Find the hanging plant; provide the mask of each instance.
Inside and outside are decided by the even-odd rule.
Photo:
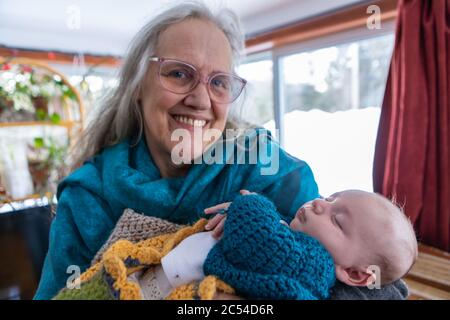
[[[49,104],[51,99],[58,96],[63,101],[69,100],[77,102],[77,97],[74,91],[68,86],[64,82],[59,75],[51,75],[28,65],[12,65],[4,63],[0,65],[0,112],[8,107],[13,110],[27,110],[34,113],[34,120],[43,121],[49,121],[55,124],[61,123],[61,115],[55,112],[49,112],[50,107]],[[1,77],[2,71],[16,74],[13,78],[3,79]],[[21,115],[16,115],[21,119],[5,119],[8,121],[23,121]]]

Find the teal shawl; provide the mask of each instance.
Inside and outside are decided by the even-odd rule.
[[[306,163],[291,156],[281,149],[266,130],[258,129],[252,138],[257,140],[264,136],[265,148],[279,152],[279,171],[271,175],[263,175],[261,170],[267,163],[266,159],[257,158],[256,164],[210,164],[204,163],[192,165],[185,177],[175,178],[162,178],[149,153],[144,137],[134,147],[128,140],[105,149],[63,180],[58,187],[57,195],[58,201],[57,213],[50,230],[49,250],[46,257],[38,290],[34,299],[50,299],[65,285],[68,278],[75,275],[73,266],[80,266],[80,273],[88,268],[91,260],[108,237],[125,208],[131,208],[137,212],[162,218],[177,223],[191,223],[204,216],[202,211],[208,207],[231,200],[238,195],[240,189],[247,189],[261,194],[272,200],[281,214],[288,222],[302,204],[319,196],[318,189],[311,170]],[[224,159],[230,155],[224,152]],[[243,154],[248,158],[248,150]],[[237,148],[235,144],[234,149],[235,155]]]

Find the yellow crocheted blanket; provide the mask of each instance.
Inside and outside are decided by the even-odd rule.
[[[207,223],[207,219],[202,219],[191,226],[185,227],[175,232],[157,236],[135,243],[125,240],[119,240],[112,244],[104,253],[101,260],[83,273],[80,277],[81,287],[90,281],[106,278],[98,275],[106,275],[110,289],[115,292],[114,298],[122,300],[142,300],[140,287],[134,282],[128,279],[129,275],[150,266],[160,264],[161,258],[167,254],[184,239],[192,234],[204,231],[204,227]],[[171,300],[178,299],[186,300],[193,299],[210,300],[214,298],[216,292],[222,292],[230,294],[234,294],[234,289],[219,279],[213,276],[208,276],[199,283],[192,283],[178,287],[171,292],[166,298]],[[74,297],[67,294],[67,290],[55,297],[61,298]],[[99,286],[95,286],[97,292]]]

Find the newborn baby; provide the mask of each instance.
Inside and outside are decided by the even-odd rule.
[[[227,220],[231,219],[231,211],[260,210],[259,214],[244,222],[240,227],[258,236],[249,236],[245,239],[240,238],[241,243],[237,247],[231,248],[229,238],[237,237],[236,221],[232,224],[226,222],[223,215],[217,215],[207,226],[214,231],[197,233],[185,239],[161,260],[161,264],[142,275],[138,275],[135,279],[140,284],[143,298],[158,299],[166,297],[173,289],[189,282],[201,280],[205,275],[214,274],[237,290],[237,294],[253,298],[326,299],[335,279],[352,286],[365,286],[378,280],[381,285],[389,283],[401,278],[409,271],[417,256],[417,243],[412,225],[401,210],[386,198],[378,194],[354,190],[349,190],[336,193],[326,199],[316,199],[300,207],[289,225],[280,220],[279,214],[272,213],[271,219],[276,222],[270,227],[266,220],[261,228],[249,230],[246,226],[252,224],[268,211],[276,212],[273,204],[265,197],[244,191],[242,196],[238,196],[232,204],[226,202],[207,211],[211,214],[219,209],[229,209],[229,216]],[[378,267],[380,279],[376,279],[377,273],[370,272],[374,266]],[[245,219],[244,213],[238,213],[232,219]],[[213,234],[221,234],[223,228],[224,234],[220,240],[214,239]],[[270,260],[260,263],[263,258],[268,256]],[[270,251],[265,255],[261,255],[261,251]],[[282,235],[284,242],[277,242]]]

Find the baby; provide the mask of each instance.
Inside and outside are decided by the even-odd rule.
[[[160,264],[150,272],[135,279],[139,284],[144,298],[154,299],[166,297],[173,289],[189,282],[201,280],[207,274],[214,274],[236,289],[238,294],[256,298],[326,299],[335,279],[352,286],[366,286],[373,283],[387,284],[401,278],[409,271],[417,257],[417,243],[414,231],[409,221],[400,209],[386,198],[378,194],[355,190],[340,191],[325,199],[319,198],[305,204],[298,210],[289,225],[280,219],[273,204],[266,198],[244,190],[233,203],[225,203],[205,210],[205,214],[228,210],[227,222],[224,215],[216,215],[205,227],[210,232],[202,232],[189,236],[163,258]],[[270,211],[268,218],[276,222],[272,224],[260,217]],[[239,212],[231,224],[231,210]],[[241,211],[255,211],[256,215],[251,216]],[[287,291],[280,295],[276,290]],[[242,225],[236,222],[244,218]]]
[[[348,190],[336,193],[326,199],[317,199],[306,204],[298,210],[295,217],[290,224],[291,229],[305,233],[320,241],[332,256],[335,264],[336,276],[340,281],[352,286],[365,286],[371,283],[371,276],[368,272],[368,266],[379,266],[381,285],[390,283],[403,277],[411,268],[417,257],[417,242],[413,228],[410,222],[401,210],[386,198],[378,194],[354,190]]]

